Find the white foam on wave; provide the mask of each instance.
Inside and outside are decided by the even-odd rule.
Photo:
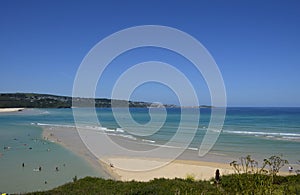
[[[153,140],[142,139],[143,142],[154,143],[156,142]]]
[[[300,137],[294,137],[284,136],[280,139],[285,140],[287,140],[300,141]]]
[[[115,132],[115,130],[113,129],[104,128],[106,129],[102,129],[106,132]]]
[[[94,130],[106,131],[110,132],[114,132],[116,130],[106,128],[106,127],[97,126],[83,125],[72,125],[60,124],[56,124],[40,123],[31,123],[31,125],[46,126],[58,127],[67,128],[75,128],[77,127],[85,129]]]
[[[39,123],[31,123],[31,125],[46,126],[62,127],[71,128],[75,128],[75,126],[73,125],[67,125],[57,124],[53,124]]]
[[[300,134],[294,133],[287,133],[277,132],[279,133],[271,132],[265,132],[249,131],[235,131],[225,130],[222,132],[227,133],[238,134],[253,135],[270,136],[278,136],[276,137],[281,136],[279,137],[283,136],[296,137],[300,138]]]
[[[144,142],[144,144],[152,145],[153,146],[165,148],[178,149],[185,149],[182,147],[177,146],[173,145],[169,145],[171,144],[167,145],[159,144],[155,143],[151,143],[147,142],[149,143],[145,142],[147,143]]]
[[[97,126],[83,125],[78,127],[81,128],[88,130],[93,130],[99,132],[97,133],[105,134],[111,136],[116,136],[121,137],[132,140],[137,140],[137,138],[131,135],[125,134],[123,133],[126,132],[122,129],[120,128],[114,129],[110,129],[105,127]],[[53,127],[70,128],[75,128],[79,126],[71,125],[54,124],[40,123],[31,123],[31,125],[46,126]],[[152,140],[148,140],[148,142],[154,143],[156,142]]]
[[[190,147],[187,149],[191,150],[198,151],[198,148]]]
[[[117,127],[116,132],[124,133],[125,132],[122,128],[118,128]]]
[[[122,137],[123,137],[134,140],[137,140],[137,138],[131,135],[117,134]]]

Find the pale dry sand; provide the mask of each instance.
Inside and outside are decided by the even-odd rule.
[[[24,110],[24,108],[0,108],[0,113],[14,112],[18,112]]]
[[[160,159],[142,158],[138,158],[130,157],[132,158],[124,157],[108,157],[110,158],[105,158],[104,162],[110,162],[115,167],[111,167],[111,170],[120,177],[120,180],[125,181],[129,181],[133,180],[140,181],[149,181],[155,178],[167,178],[171,179],[176,178],[181,178],[185,179],[192,176],[196,180],[209,180],[215,177],[215,170],[219,169],[221,176],[235,173],[232,167],[228,164],[221,163],[200,161],[188,160],[175,160],[168,164],[159,168],[148,171],[127,171],[123,168],[126,167],[130,170],[142,170],[143,168],[152,167],[156,165],[160,165],[162,160]],[[284,176],[293,175],[297,174],[295,172],[291,173],[284,171],[280,171],[279,175]]]
[[[111,168],[113,172],[119,175],[122,181],[129,181],[133,180],[140,181],[147,181],[151,180],[155,178],[171,178],[169,179],[178,178],[183,178],[192,177],[197,180],[208,180],[214,177],[216,169],[219,169],[221,175],[230,174],[234,173],[233,169],[229,165],[220,163],[208,162],[199,161],[183,160],[175,160],[168,164],[159,168],[147,171],[129,171],[122,169],[125,163],[130,170],[142,170],[143,168],[152,167],[161,163],[160,159],[141,158],[115,157],[105,158],[105,161],[108,161],[115,166]]]
[[[129,181],[133,180],[138,181],[148,181],[157,178],[183,178],[192,177],[197,180],[208,180],[215,177],[215,170],[219,169],[221,176],[234,173],[233,168],[228,164],[217,162],[200,161],[193,159],[188,159],[189,154],[179,159],[170,162],[169,164],[162,166],[162,162],[168,161],[167,159],[155,158],[130,157],[126,156],[108,156],[100,160],[95,157],[86,147],[82,141],[77,131],[74,127],[57,127],[43,126],[43,135],[44,139],[60,144],[64,147],[85,159],[90,165],[103,174],[104,172],[104,178],[108,178],[125,181]],[[291,175],[289,172],[280,172],[279,175]],[[150,168],[157,167],[157,168],[148,170]],[[126,144],[132,143],[130,141]],[[122,141],[126,143],[126,140]]]
[[[125,156],[108,156],[100,160],[95,157],[86,147],[82,141],[77,131],[74,127],[57,127],[43,126],[43,135],[44,139],[60,144],[83,158],[92,166],[101,173],[105,173],[104,177],[118,180],[127,181],[135,180],[138,181],[148,181],[157,178],[183,178],[192,177],[197,180],[208,180],[215,177],[215,170],[219,169],[221,176],[234,173],[232,167],[228,164],[217,162],[210,162],[194,160],[186,160],[186,158],[182,158],[172,161],[168,165],[160,166],[168,159],[154,158],[131,157]],[[280,172],[280,175],[291,175],[287,172]],[[157,168],[148,170],[150,168],[157,167]],[[190,157],[188,155],[184,157]]]
[[[154,169],[146,171],[132,171],[124,170],[124,167],[129,167],[129,170],[144,170],[148,167],[152,167],[157,165],[161,165],[162,159],[127,157],[107,157],[104,159],[98,160],[85,146],[75,128],[68,128],[43,126],[43,135],[44,139],[61,144],[61,145],[84,158],[89,163],[95,168],[101,169],[102,172],[105,171],[108,177],[119,180],[126,181],[134,180],[139,181],[148,181],[157,178],[186,178],[190,176],[198,180],[208,180],[214,177],[216,169],[220,170],[221,175],[229,174],[233,173],[233,169],[227,164],[189,160],[176,160],[164,166]],[[114,166],[110,167],[110,162]]]

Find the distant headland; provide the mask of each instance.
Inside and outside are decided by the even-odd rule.
[[[120,107],[125,107],[130,106],[128,107],[151,108],[158,108],[162,107],[169,108],[180,108],[180,106],[172,104],[160,104],[147,102],[137,101],[118,100],[105,98],[87,98],[63,96],[47,94],[29,93],[0,93],[0,108],[70,108],[75,105],[71,101],[80,107],[90,107],[94,106],[98,108],[109,108],[113,106]],[[202,105],[200,106],[186,106],[181,108],[214,108],[211,106]]]

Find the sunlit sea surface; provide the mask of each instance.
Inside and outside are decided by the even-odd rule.
[[[0,113],[0,192],[25,192],[49,189],[67,182],[71,182],[73,177],[95,176],[104,177],[105,174],[95,170],[85,161],[71,152],[56,144],[42,139],[42,127],[46,125],[52,125],[57,127],[75,126],[72,109],[27,109],[21,112],[11,113]],[[221,159],[223,157],[235,159],[242,156],[251,155],[257,159],[263,159],[272,155],[282,155],[283,158],[288,159],[291,164],[296,164],[300,158],[300,108],[227,108],[227,112],[223,129],[217,141],[209,154]],[[169,141],[175,134],[180,123],[180,117],[182,111],[178,108],[171,108],[166,110],[167,115],[162,127],[149,136],[137,136],[137,133],[132,134],[127,131],[118,124],[115,119],[111,109],[107,109],[101,108],[96,110],[99,121],[102,125],[99,130],[104,131],[112,136],[118,136],[136,142],[154,145],[163,145]],[[196,151],[200,145],[203,137],[206,133],[210,118],[211,109],[204,108],[200,110],[200,120],[198,128],[188,149]],[[149,109],[145,108],[132,108],[130,111],[131,115],[136,122],[140,124],[147,124],[150,120]],[[90,120],[90,116],[89,109],[83,110],[86,113],[79,123],[89,128],[93,128],[98,127],[98,124]],[[191,128],[189,121],[181,123],[184,130],[181,135],[184,142],[184,136],[190,136],[189,132]],[[152,126],[140,130],[146,133],[152,129],[157,127],[154,122]],[[160,118],[162,112],[150,112]],[[188,114],[193,115],[195,110],[189,109]],[[42,167],[42,171],[36,171],[40,166]],[[60,171],[55,171],[56,166],[60,168]],[[122,108],[116,111],[122,113]]]

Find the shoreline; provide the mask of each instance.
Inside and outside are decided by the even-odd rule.
[[[186,159],[175,159],[166,165],[151,170],[143,171],[128,171],[121,168],[125,165],[130,166],[136,168],[136,167],[153,166],[153,164],[160,163],[166,159],[152,158],[131,157],[125,156],[120,157],[114,156],[109,156],[99,160],[88,150],[82,141],[77,131],[74,127],[64,127],[42,126],[43,131],[42,135],[43,139],[59,144],[69,150],[81,157],[88,163],[97,170],[106,173],[108,177],[115,180],[128,181],[134,180],[139,181],[148,181],[157,178],[181,178],[185,179],[188,177],[192,177],[197,180],[208,180],[214,177],[216,169],[219,169],[222,175],[234,173],[233,169],[228,164],[217,162],[211,162]]]
[[[42,135],[44,139],[61,145],[62,146],[81,157],[97,171],[105,174],[104,178],[106,178],[123,181],[130,181],[132,180],[146,182],[158,178],[165,178],[169,179],[180,178],[185,179],[190,177],[196,180],[209,180],[214,178],[216,170],[219,169],[221,176],[235,173],[231,166],[223,160],[215,156],[208,155],[208,158],[195,158],[192,154],[196,151],[186,151],[178,158],[172,161],[167,164],[153,169],[147,170],[147,167],[153,167],[169,160],[163,158],[124,156],[106,156],[100,160],[90,152],[82,141],[77,131],[74,127],[64,127],[42,126],[43,131]],[[125,139],[121,139],[128,145],[137,145]],[[287,172],[281,171],[279,175],[291,175]],[[141,148],[141,145],[137,146]]]
[[[92,167],[99,173],[105,173],[104,178],[116,179],[115,180],[119,178],[119,176],[112,172],[109,168],[109,166],[103,163],[99,162],[97,158],[86,148],[77,132],[74,128],[60,128],[48,126],[44,126],[46,127],[42,127],[43,131],[42,134],[42,138],[53,143],[58,144],[77,155],[83,159]]]
[[[0,108],[0,113],[4,113],[17,112],[23,111],[25,108]]]
[[[120,176],[120,181],[130,181],[134,180],[137,181],[146,182],[158,178],[174,179],[177,178],[185,179],[190,178],[197,180],[209,180],[214,178],[216,170],[219,169],[221,175],[233,174],[234,172],[232,168],[229,165],[220,163],[212,162],[199,161],[187,160],[183,160],[177,159],[172,161],[166,165],[151,170],[145,171],[133,171],[131,170],[142,165],[142,167],[153,166],[153,164],[159,163],[163,161],[162,159],[145,158],[125,157],[110,157],[105,159],[110,162],[115,166],[110,169]],[[122,167],[124,164],[130,165],[132,169],[129,171],[118,167]]]

